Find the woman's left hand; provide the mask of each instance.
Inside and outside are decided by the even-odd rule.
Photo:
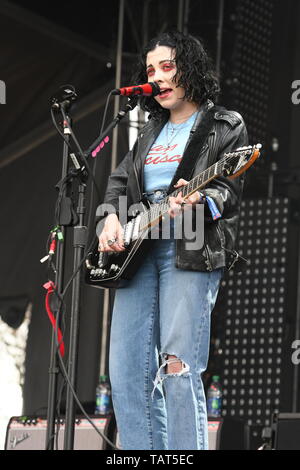
[[[191,207],[191,206],[202,202],[201,194],[197,191],[188,197],[187,198],[183,198],[182,191],[180,191],[176,197],[169,197],[170,206],[169,213],[170,217],[174,217],[180,213],[181,211],[187,207]],[[180,179],[174,186],[175,188],[179,188],[188,184],[188,181],[184,180],[185,179]]]

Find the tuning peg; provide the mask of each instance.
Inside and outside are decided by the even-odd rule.
[[[232,165],[228,162],[226,162],[224,166],[223,171],[224,176],[229,176],[231,173],[232,169]]]

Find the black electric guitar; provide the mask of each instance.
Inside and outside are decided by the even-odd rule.
[[[195,192],[204,188],[211,181],[220,176],[224,176],[233,179],[239,176],[247,170],[256,160],[260,156],[261,144],[256,144],[258,145],[240,148],[233,152],[225,154],[223,158],[195,177],[185,186],[179,188],[167,196],[159,203],[148,206],[143,205],[144,211],[140,212],[126,224],[123,227],[123,235],[125,251],[121,252],[98,252],[98,239],[95,244],[92,251],[88,256],[86,260],[85,280],[87,284],[101,288],[114,287],[112,288],[122,287],[122,279],[130,279],[137,269],[140,264],[140,255],[144,256],[142,248],[149,238],[149,234],[152,229],[159,224],[163,217],[168,214],[169,206],[169,197],[177,196],[181,190],[184,199],[187,198]]]

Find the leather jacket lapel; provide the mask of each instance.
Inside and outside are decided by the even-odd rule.
[[[186,148],[182,159],[180,163],[168,189],[168,194],[174,191],[174,186],[180,178],[182,178],[188,181],[190,180],[200,154],[202,151],[207,141],[208,136],[214,124],[214,116],[218,107],[213,106],[209,109],[205,108],[200,113],[198,121],[201,121],[201,125],[198,125],[189,142]]]
[[[143,128],[141,133],[139,134],[138,139],[137,155],[134,161],[134,165],[136,169],[137,175],[139,175],[139,184],[142,191],[144,183],[143,181],[144,177],[144,173],[143,168],[145,159],[149,152],[153,144],[167,121],[167,119],[164,119],[160,121],[150,121],[147,126]]]

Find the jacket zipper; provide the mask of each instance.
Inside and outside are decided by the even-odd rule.
[[[204,241],[204,245],[207,259],[206,261],[207,269],[210,271],[212,271],[211,255],[210,254],[209,247],[206,242],[207,241]],[[216,132],[215,130],[209,135],[212,135],[212,138],[211,142],[209,155],[213,155],[215,149],[214,149],[216,142]],[[220,236],[219,229],[219,227],[217,224],[217,230]],[[221,236],[220,238],[221,244],[222,244]],[[208,163],[211,164],[211,162]]]
[[[225,249],[224,245],[223,244],[223,239],[220,229],[219,225],[217,225],[216,229],[218,233],[220,240],[222,250],[223,249]]]
[[[205,240],[204,245],[204,246],[206,254],[207,260],[206,258],[205,264],[207,265],[207,269],[208,271],[212,271],[211,256],[210,258],[209,248]]]

